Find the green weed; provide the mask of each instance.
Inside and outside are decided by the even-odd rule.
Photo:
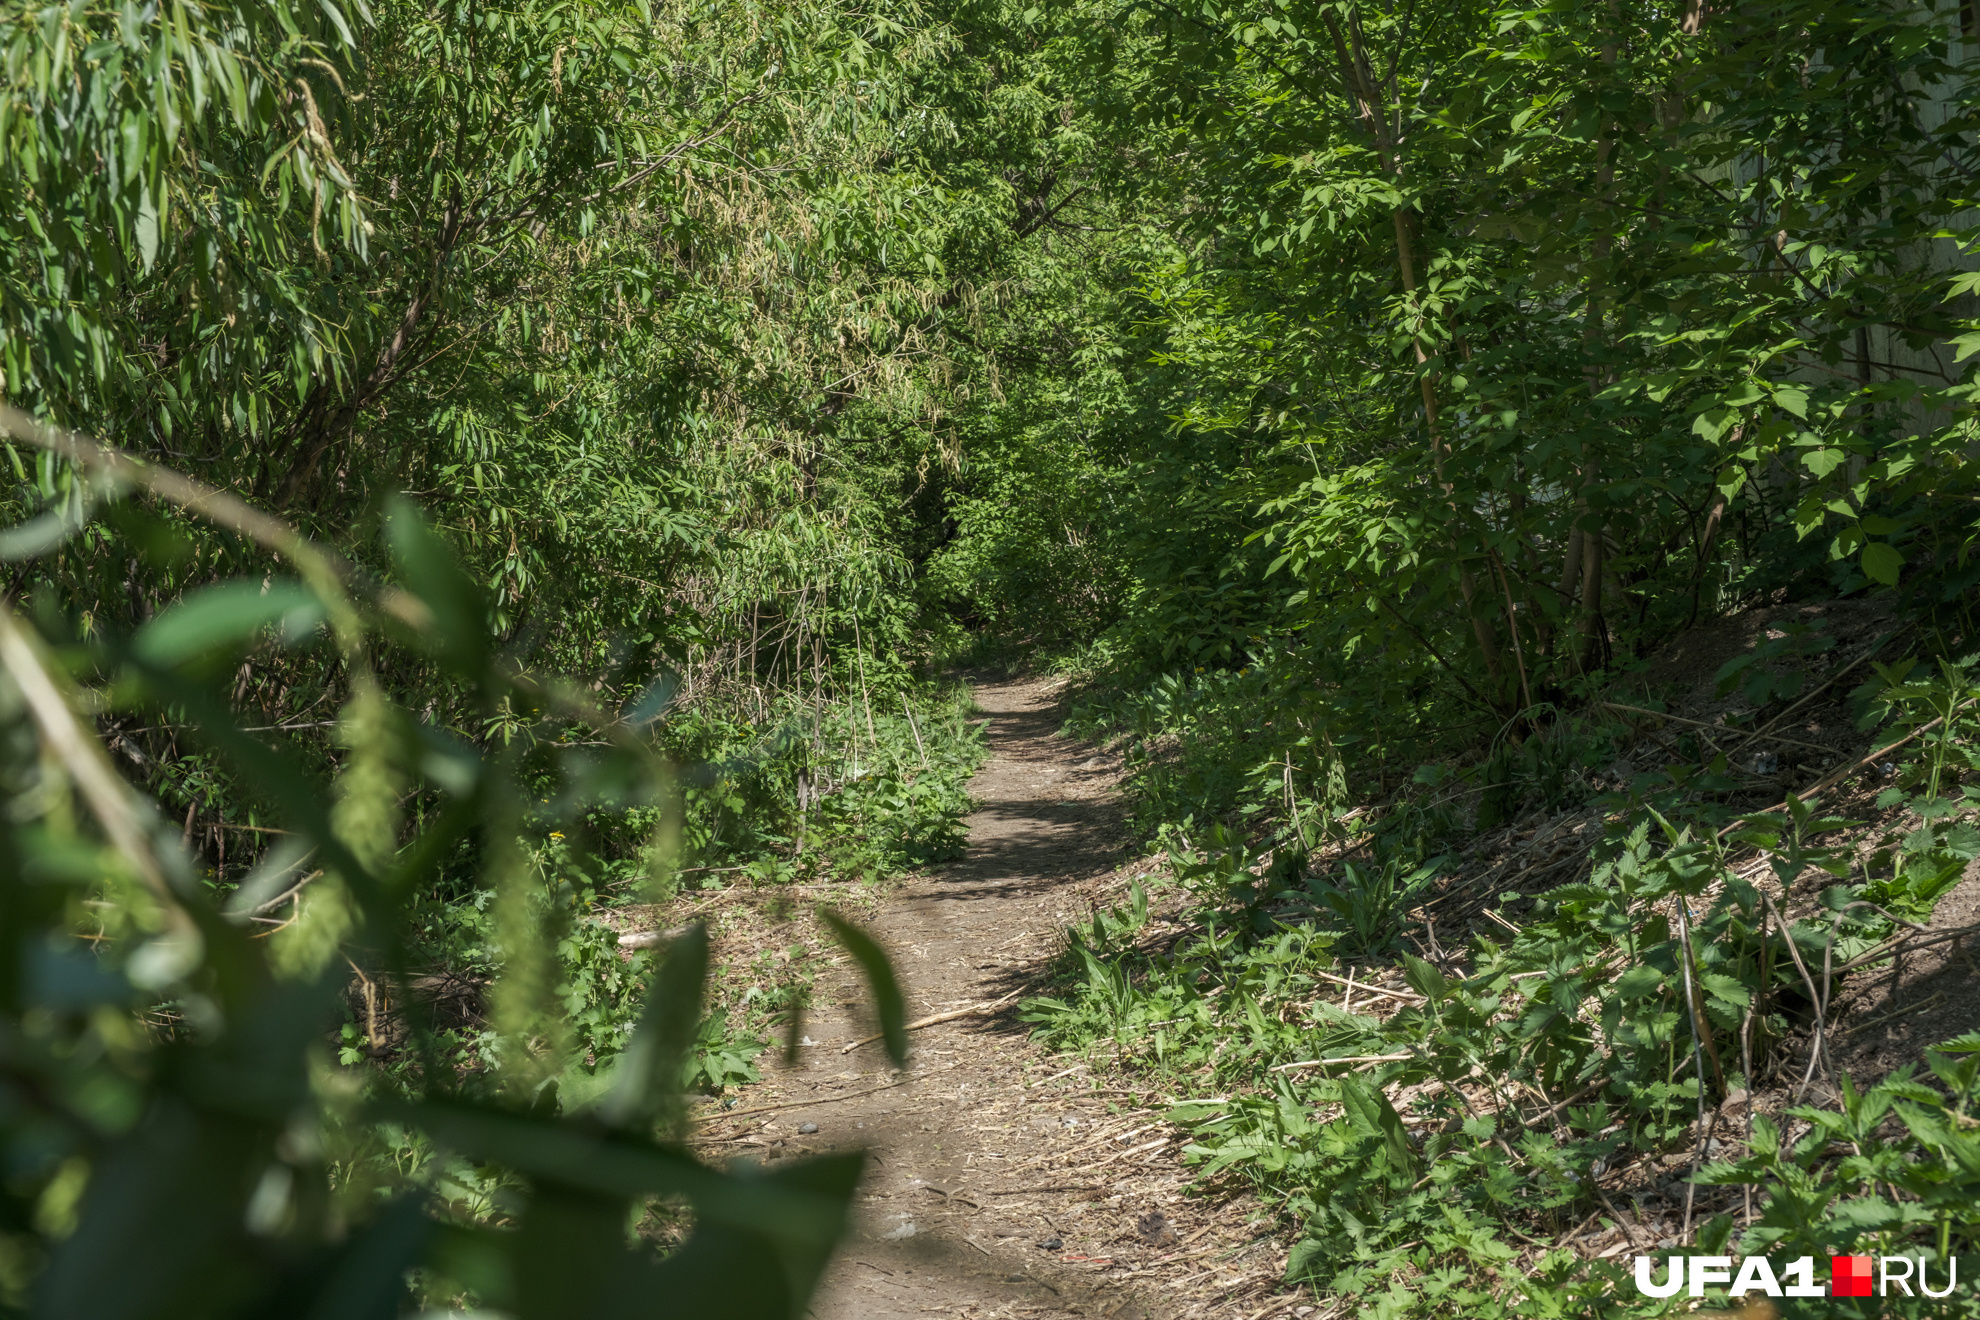
[[[1058,992],[1025,1005],[1042,1038],[1064,1049],[1107,1051],[1181,1097],[1169,1114],[1191,1134],[1187,1155],[1206,1181],[1242,1179],[1297,1227],[1288,1276],[1387,1316],[1650,1315],[1662,1312],[1611,1265],[1552,1251],[1532,1276],[1515,1267],[1528,1245],[1614,1211],[1590,1190],[1604,1174],[1691,1149],[1701,1120],[1732,1090],[1752,1087],[1742,1069],[1797,1033],[1808,1007],[1804,967],[1836,966],[1870,950],[1893,928],[1884,911],[1921,921],[1966,863],[1964,825],[1937,830],[1856,884],[1831,884],[1811,916],[1783,922],[1780,904],[1727,868],[1733,847],[1760,849],[1789,896],[1813,869],[1841,882],[1853,876],[1853,854],[1828,842],[1845,823],[1792,798],[1783,813],[1737,821],[1725,832],[1640,809],[1633,826],[1611,823],[1588,879],[1536,895],[1505,894],[1524,910],[1510,939],[1475,939],[1455,977],[1395,946],[1440,863],[1390,830],[1367,836],[1367,853],[1307,878],[1304,850],[1260,851],[1220,825],[1201,830],[1197,850],[1171,842],[1170,865],[1190,929],[1161,949],[1137,937],[1149,921],[1145,893],[1071,931]],[[1900,1076],[1841,1112],[1796,1111],[1815,1130],[1785,1155],[1764,1129],[1747,1160],[1713,1170],[1700,1187],[1759,1186],[1766,1211],[1744,1238],[1750,1251],[1776,1241],[1813,1255],[1861,1241],[1918,1242],[1943,1257],[1975,1246],[1973,1217],[1947,1209],[1966,1193],[1962,1145],[1973,1068],[1935,1060],[1940,1091]],[[1339,1009],[1336,959],[1399,956],[1416,1000],[1380,1019]],[[1869,1163],[1837,1162],[1835,1142],[1856,1142],[1893,1114],[1909,1127],[1882,1139]],[[1700,1242],[1723,1243],[1730,1220],[1700,1213]],[[1915,769],[1931,807],[1934,748]],[[1895,1202],[1868,1199],[1882,1180],[1903,1193]],[[1956,1045],[1970,1064],[1980,1042]]]

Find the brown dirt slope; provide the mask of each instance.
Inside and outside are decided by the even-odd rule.
[[[1704,625],[1672,639],[1653,659],[1645,680],[1673,698],[1672,710],[1712,725],[1743,713],[1746,703],[1737,693],[1719,695],[1711,679],[1718,666],[1775,636],[1784,622],[1816,626],[1837,640],[1834,649],[1812,667],[1806,696],[1762,724],[1763,736],[1716,733],[1742,773],[1756,752],[1771,747],[1777,754],[1778,774],[1746,776],[1751,786],[1739,806],[1761,808],[1789,791],[1804,791],[1836,767],[1848,767],[1895,736],[1886,730],[1873,736],[1855,728],[1848,694],[1875,675],[1867,660],[1893,661],[1918,652],[1920,640],[1901,631],[1886,607],[1874,600],[1846,600],[1759,609]],[[1834,1098],[1837,1074],[1849,1073],[1860,1086],[1880,1079],[1902,1065],[1919,1063],[1924,1049],[1980,1025],[1980,969],[1973,961],[1970,936],[1949,938],[1954,932],[1980,929],[1980,864],[1973,865],[1960,885],[1941,901],[1926,931],[1918,933],[1889,962],[1844,979],[1833,991],[1827,1044],[1833,1071],[1817,1070],[1810,1093],[1820,1101]],[[1830,839],[1850,842],[1864,862],[1917,824],[1901,809],[1878,808],[1875,798],[1891,782],[1884,766],[1915,757],[1917,748],[1908,748],[1880,763],[1863,767],[1820,794],[1825,810],[1860,824]],[[1798,884],[1797,910],[1808,908],[1832,878],[1813,872]],[[1803,1075],[1807,1042],[1782,1072],[1796,1078]],[[1647,748],[1631,752],[1639,761],[1654,761]]]

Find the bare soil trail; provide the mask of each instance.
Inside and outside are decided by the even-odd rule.
[[[1132,1072],[1049,1054],[1031,1042],[1016,1005],[1045,986],[1065,926],[1124,899],[1131,881],[1152,874],[1156,859],[1136,855],[1117,796],[1123,769],[1107,750],[1061,735],[1060,683],[1036,678],[978,681],[991,754],[973,784],[966,856],[881,899],[869,925],[887,946],[908,992],[910,1019],[995,1003],[995,1009],[914,1031],[910,1071],[895,1075],[877,1043],[845,1048],[871,1034],[865,986],[843,966],[820,978],[799,1061],[746,1093],[735,1112],[705,1116],[698,1133],[704,1154],[769,1160],[859,1146],[872,1154],[855,1225],[811,1311],[812,1320],[1101,1316],[1132,1320],[1334,1320],[1359,1308],[1354,1296],[1321,1302],[1284,1284],[1287,1240],[1264,1206],[1237,1180],[1193,1188],[1180,1130],[1162,1119],[1172,1102]],[[1865,1085],[1980,1021],[1980,862],[1975,862],[1908,951],[1837,986],[1826,1041],[1833,1064]],[[1474,838],[1424,934],[1435,960],[1483,929],[1491,896],[1512,889],[1533,894],[1587,874],[1606,810],[1599,805],[1529,813]],[[1857,729],[1841,681],[1766,728],[1793,741],[1762,774],[1751,745],[1737,744],[1754,811],[1881,746]],[[1637,1239],[1677,1246],[1692,1147],[1670,1158],[1640,1161],[1612,1191],[1631,1195],[1633,1236],[1605,1222],[1546,1245],[1607,1258]],[[1660,693],[1751,648],[1779,611],[1694,629],[1670,648]],[[1874,805],[1890,774],[1873,770],[1824,794],[1825,806],[1861,823],[1846,835],[1864,856],[1904,828],[1904,811]],[[1832,609],[1838,679],[1870,651],[1885,622]],[[1753,1111],[1773,1113],[1799,1098],[1809,1034],[1753,1096]],[[1704,680],[1671,713],[1713,733],[1737,701]],[[1659,764],[1668,751],[1652,727],[1633,736],[1608,776],[1626,782],[1630,754]],[[1817,1068],[1807,1099],[1831,1103],[1834,1074]],[[1157,910],[1149,935],[1183,922]],[[1637,711],[1650,726],[1667,717]]]
[[[978,708],[988,715],[989,758],[970,786],[979,808],[970,818],[967,855],[893,895],[873,925],[903,978],[910,1019],[1010,998],[1005,1007],[915,1031],[910,1070],[896,1076],[877,1043],[844,1049],[872,1032],[864,989],[850,973],[821,982],[797,1063],[745,1094],[742,1108],[702,1126],[703,1153],[774,1159],[857,1145],[871,1152],[855,1228],[812,1309],[815,1320],[883,1320],[944,1314],[971,1317],[1109,1316],[1124,1320],[1160,1320],[1183,1315],[1251,1316],[1283,1257],[1256,1229],[1245,1242],[1239,1204],[1202,1205],[1184,1196],[1173,1130],[1129,1092],[1096,1090],[1084,1070],[1031,1046],[1014,1005],[1041,982],[1065,924],[1087,913],[1089,901],[1115,902],[1129,842],[1115,796],[1120,764],[1097,747],[1060,736],[1055,681],[1029,679],[979,682]]]

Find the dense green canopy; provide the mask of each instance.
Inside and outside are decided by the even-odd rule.
[[[1124,722],[1197,740],[1148,772],[1143,823],[1237,831],[1258,847],[1310,848],[1358,803],[1489,760],[1478,829],[1509,811],[1507,759],[1676,630],[1761,602],[1878,594],[1950,651],[1970,632],[1974,563],[1980,46],[1963,7],[1882,0],[1484,5],[1458,0],[1094,0],[865,6],[861,0],[74,0],[0,8],[0,385],[9,443],[0,617],[0,1072],[38,1081],[0,1094],[0,1305],[57,1314],[275,1314],[311,1288],[390,1298],[405,1267],[540,1316],[587,1270],[596,1314],[632,1313],[654,1289],[710,1287],[724,1260],[775,1260],[759,1312],[801,1308],[851,1195],[851,1164],[735,1184],[660,1143],[682,1067],[717,1086],[751,1071],[699,1009],[705,948],[626,973],[583,914],[620,886],[745,869],[765,880],[882,873],[950,850],[975,743],[935,679],[964,657],[1071,657]],[[503,976],[482,1037],[431,1031],[369,1112],[309,1090],[305,1063],[343,975],[405,983],[427,959]],[[531,1179],[527,1213],[450,1204],[444,1233],[408,1198],[241,1229],[235,1203],[279,1165],[323,1194],[378,1176],[387,1129]],[[103,1208],[113,1174],[148,1214],[206,1143],[228,1150],[182,1240],[114,1289],[91,1263],[144,1237]],[[629,1202],[689,1198],[707,1229],[663,1266],[616,1243]],[[253,1032],[286,1042],[248,1101],[219,1102]],[[346,1166],[282,1145],[290,1115],[314,1104]],[[619,1076],[556,1121],[557,1088],[624,1058]],[[847,925],[838,931],[899,1019],[884,957]],[[171,1020],[154,1041],[110,1009],[137,1003]],[[281,899],[294,916],[271,941],[243,935]],[[596,1229],[610,1261],[559,1247]],[[195,1295],[223,1273],[239,1311]]]

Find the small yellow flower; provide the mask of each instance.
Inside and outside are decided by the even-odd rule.
[[[565,837],[562,832],[552,831],[549,837],[553,839],[562,839]]]

